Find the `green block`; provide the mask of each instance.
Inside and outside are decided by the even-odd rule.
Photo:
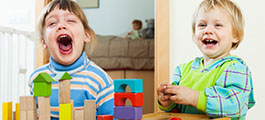
[[[41,73],[33,80],[34,86],[34,96],[50,96],[52,93],[52,86],[51,82],[55,81],[52,78],[48,73]]]
[[[37,82],[38,83],[34,83],[34,96],[50,96],[52,93],[52,84],[51,83],[47,83]]]
[[[52,77],[50,77],[50,75],[48,73],[44,72],[42,73],[41,73],[33,80],[34,84],[36,82],[53,82],[54,81]]]
[[[59,73],[55,76],[55,80],[59,80],[57,81],[62,80],[68,80],[73,78],[66,72],[61,72]]]

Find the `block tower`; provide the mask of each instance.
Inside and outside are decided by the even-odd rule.
[[[114,111],[114,117],[117,119],[127,119],[132,120],[141,119],[142,117],[143,96],[143,88],[142,79],[116,79],[118,80],[114,80],[114,106],[115,104]],[[125,106],[126,99],[128,99],[131,101],[132,105],[133,106]],[[125,92],[126,86],[129,86],[131,90],[131,93],[127,92]]]
[[[39,115],[39,120],[50,120],[50,97],[52,93],[52,83],[54,80],[49,74],[44,72],[45,73],[41,73],[33,80],[34,86],[34,97],[32,96],[33,97],[29,96],[31,97],[27,98],[34,102],[30,102],[32,105],[32,103],[35,104],[34,106],[35,109],[36,101],[35,97],[38,97],[38,101]],[[36,119],[36,110],[35,110],[34,111],[34,119]],[[22,110],[22,106],[20,106],[21,111]],[[25,100],[25,101],[29,101],[30,100]],[[31,116],[33,115],[29,115],[27,116]],[[22,105],[21,103],[20,105]]]

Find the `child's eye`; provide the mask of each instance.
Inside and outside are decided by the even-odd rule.
[[[57,23],[55,22],[51,22],[47,25],[50,26],[55,25]]]
[[[199,26],[197,27],[206,27],[207,25],[203,23],[201,23],[197,25]]]
[[[70,20],[72,19],[66,21],[74,23],[77,21],[73,20]]]
[[[221,24],[216,24],[216,27],[223,27],[223,25]]]

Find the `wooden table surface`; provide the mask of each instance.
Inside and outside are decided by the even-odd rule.
[[[209,117],[205,115],[196,114],[192,114],[176,113],[171,113],[161,112],[157,112],[159,113],[154,113],[144,114],[143,116],[143,120],[168,120],[169,118],[176,117],[181,118],[181,120],[207,120],[211,119]],[[216,118],[213,120],[229,120],[232,118],[227,118],[228,117],[224,118]]]

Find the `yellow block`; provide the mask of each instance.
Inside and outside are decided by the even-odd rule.
[[[59,119],[62,120],[72,120],[72,104],[60,104],[59,107]]]
[[[4,102],[3,105],[3,120],[12,120],[12,112],[13,114],[12,109],[12,102]]]
[[[20,120],[20,104],[18,103],[16,103],[16,113],[15,115],[16,117],[15,116],[16,120]]]

